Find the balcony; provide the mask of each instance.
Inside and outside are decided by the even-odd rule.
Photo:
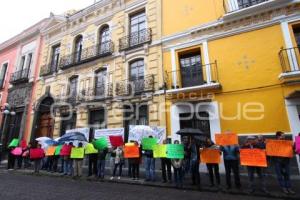
[[[78,98],[78,101],[83,102],[95,101],[99,101],[107,99],[112,98],[113,94],[113,84],[111,83],[106,83],[108,84],[104,84],[97,87],[92,88],[82,89]]]
[[[108,41],[108,42],[103,43],[86,48],[81,50],[82,51],[75,52],[69,55],[62,57],[61,57],[59,66],[60,66],[61,69],[65,69],[78,65],[83,64],[88,62],[93,61],[99,58],[105,57],[111,55],[112,55],[114,48],[112,41]]]
[[[15,72],[11,74],[10,82],[11,84],[15,84],[27,82],[29,81],[30,69],[28,68],[26,68]]]
[[[189,92],[191,91],[209,89],[217,89],[221,88],[218,78],[217,62],[215,61],[214,63],[206,64],[208,65],[203,65],[200,63],[197,64],[189,67],[182,68],[179,70],[172,71],[170,72],[166,72],[166,85],[167,93]]]
[[[300,63],[300,47],[295,47],[291,48],[285,48],[287,49],[282,48],[279,53],[279,56],[282,69],[282,73],[279,78],[289,78],[297,76],[300,76],[300,69],[299,71]]]
[[[257,5],[262,3],[265,2],[270,1],[268,0],[223,0],[224,10],[225,8],[226,13],[234,12],[240,10]]]
[[[129,80],[124,80],[116,83],[116,95],[119,96],[130,96],[141,95],[141,94],[154,91],[154,75],[148,75],[141,79]]]
[[[119,40],[119,51],[129,50],[140,46],[147,43],[151,43],[152,37],[152,31],[149,27],[149,29],[145,29],[138,32],[131,33],[131,34],[120,39]]]
[[[52,64],[47,64],[49,65],[45,65],[41,67],[40,76],[45,76],[50,75],[56,72],[57,72],[57,68],[59,67]]]

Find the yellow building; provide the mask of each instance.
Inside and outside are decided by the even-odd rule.
[[[163,62],[166,84],[166,98],[169,111],[167,115],[167,132],[173,138],[177,138],[176,131],[183,128],[200,128],[214,140],[214,134],[229,131],[236,132],[241,136],[253,134],[273,135],[279,130],[295,136],[300,132],[300,91],[299,53],[300,39],[300,2],[293,0],[258,0],[254,1],[228,0],[201,0],[177,1],[175,5],[173,0],[163,0],[162,5],[162,19],[163,29],[162,34]]]
[[[165,114],[159,111],[158,103],[164,101],[163,93],[158,91],[164,86],[163,77],[161,43],[161,5],[159,0],[103,0],[77,12],[68,11],[64,17],[53,16],[48,28],[43,33],[46,39],[44,49],[42,53],[44,59],[41,69],[39,82],[35,94],[35,109],[31,139],[41,136],[59,137],[69,129],[84,127],[103,128],[115,128],[124,127],[127,135],[129,125],[136,125],[165,126]]]

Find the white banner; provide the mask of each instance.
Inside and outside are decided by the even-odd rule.
[[[115,128],[113,129],[96,129],[94,133],[94,138],[97,139],[102,138],[100,137],[105,137],[107,140],[109,149],[111,147],[110,140],[109,141],[109,136],[122,136],[124,141],[124,128]]]
[[[158,139],[159,144],[162,144],[163,140],[166,139],[166,128],[164,127],[151,126],[137,125],[130,125],[129,128],[129,136],[128,141],[136,141],[139,143],[141,143],[142,139],[151,136]]]
[[[88,142],[89,140],[89,138],[90,128],[78,128],[76,129],[66,130],[66,134],[72,132],[78,132],[84,134],[84,135]],[[79,141],[78,143],[78,141],[75,141],[73,142],[74,146],[78,146]],[[85,146],[85,143],[84,144]]]

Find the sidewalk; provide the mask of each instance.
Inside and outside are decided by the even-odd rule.
[[[292,183],[294,191],[298,193],[295,195],[286,195],[282,193],[275,177],[268,175],[266,179],[267,188],[270,194],[265,194],[261,192],[257,191],[255,193],[251,194],[248,193],[248,182],[246,174],[241,174],[242,189],[237,190],[233,188],[232,190],[226,190],[225,175],[221,174],[221,188],[209,187],[209,181],[207,173],[201,173],[201,180],[202,192],[217,192],[235,195],[244,195],[256,197],[264,197],[280,199],[291,199],[300,200],[300,194],[299,190],[300,186],[300,180],[297,178],[293,178]],[[110,169],[106,167],[106,175],[103,181],[94,177],[86,177],[87,173],[87,168],[88,167],[84,166],[83,171],[83,177],[77,179],[77,181],[97,181],[108,182],[118,184],[123,184],[138,185],[156,187],[173,188],[175,189],[174,183],[162,183],[161,178],[161,173],[157,170],[156,176],[157,178],[156,182],[147,182],[143,180],[144,174],[144,170],[142,167],[140,173],[141,180],[133,180],[127,177],[127,168],[124,168],[123,175],[119,181],[116,176],[114,180],[110,180],[111,176]],[[8,171],[4,167],[3,163],[0,167],[1,172],[6,170],[8,173],[17,173],[27,175],[35,175],[31,169],[24,169]],[[41,169],[39,176],[46,176],[60,178],[67,178],[71,179],[72,177],[68,176],[64,176],[58,173],[54,173],[43,171]],[[184,191],[194,190],[198,190],[197,187],[192,185],[190,177],[186,177],[184,181]]]

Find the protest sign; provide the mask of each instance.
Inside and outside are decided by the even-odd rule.
[[[242,166],[263,167],[267,167],[266,151],[261,149],[240,149],[240,162]]]
[[[43,149],[39,148],[34,148],[30,149],[30,159],[34,160],[35,159],[40,159],[44,157],[44,153]]]
[[[110,136],[121,136],[124,142],[124,128],[114,128],[112,129],[96,129],[94,133],[94,137],[96,140],[100,138],[105,137],[107,140],[107,144],[108,148],[111,148],[112,146],[110,139]]]
[[[142,146],[143,150],[153,150],[153,148],[157,143],[157,139],[155,138],[143,138],[142,141]]]
[[[55,156],[59,156],[62,148],[62,145],[58,145],[55,149]]]
[[[98,152],[97,148],[96,150],[93,144],[92,143],[88,143],[85,148],[85,154],[93,154],[98,153]]]
[[[266,140],[266,147],[267,155],[270,156],[285,157],[289,157],[289,158],[293,157],[293,142],[288,140],[276,140],[268,139],[270,140]]]
[[[46,155],[47,156],[54,156],[56,149],[56,147],[54,146],[50,146],[47,148]]]
[[[168,144],[167,147],[167,158],[174,159],[183,159],[184,157],[184,146],[181,144]]]
[[[141,144],[143,138],[147,138],[150,136],[157,138],[158,142],[156,143],[162,144],[164,139],[166,138],[166,131],[165,127],[150,126],[138,125],[130,125],[129,128],[129,132],[128,141],[135,141]]]
[[[108,147],[108,143],[106,137],[102,137],[98,139],[93,142],[94,147],[99,150],[102,150]]]
[[[122,135],[110,135],[109,138],[111,145],[111,146],[116,147],[123,146],[124,143]]]
[[[17,147],[19,144],[19,139],[16,138],[12,140],[8,146],[9,148],[12,147]]]
[[[124,149],[124,158],[139,158],[140,156],[140,154],[139,147],[135,145],[131,146],[125,146]]]
[[[200,151],[200,160],[202,163],[211,164],[219,164],[221,161],[221,157],[220,150],[216,149],[212,149],[206,148]]]
[[[237,134],[233,133],[223,133],[221,134],[215,134],[215,140],[217,145],[223,146],[238,145],[238,138]]]
[[[70,145],[64,144],[66,145],[63,145],[61,150],[60,153],[61,156],[69,156],[71,153],[72,146]]]
[[[21,147],[17,147],[15,148],[11,151],[11,155],[12,154],[16,156],[18,156],[22,155],[22,148]]]
[[[296,145],[296,153],[299,154],[300,154],[300,136],[297,136],[295,140],[295,145],[296,143],[295,147]]]
[[[156,144],[153,149],[153,154],[154,158],[166,158],[167,156],[167,145],[164,145]]]
[[[71,153],[70,158],[75,159],[83,159],[84,157],[84,148],[82,147],[73,147],[71,151]]]

